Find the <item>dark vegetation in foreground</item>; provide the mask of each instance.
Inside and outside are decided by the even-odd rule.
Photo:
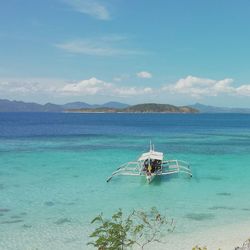
[[[129,214],[125,216],[121,209],[114,213],[110,219],[105,219],[102,214],[94,218],[91,223],[97,225],[93,232],[89,236],[91,240],[88,244],[93,246],[99,250],[118,250],[133,249],[133,246],[142,250],[148,245],[155,242],[160,243],[164,243],[162,240],[165,235],[174,231],[175,227],[175,224],[173,220],[168,220],[165,215],[160,214],[158,210],[154,207],[149,211],[138,210],[134,210]],[[237,247],[233,250],[250,250],[250,238],[247,241],[243,243],[242,247]],[[192,248],[192,250],[208,250],[207,246],[202,247],[197,245]]]
[[[160,214],[156,208],[152,208],[149,212],[138,210],[133,210],[129,215],[125,216],[121,209],[112,216],[111,219],[105,219],[102,214],[93,219],[92,224],[97,224],[97,227],[90,236],[92,241],[87,244],[92,245],[100,250],[122,250],[136,246],[143,250],[145,246],[149,244],[154,242],[163,243],[161,240],[163,236],[163,232],[173,232],[174,228],[175,228],[173,220],[168,221],[166,217]]]

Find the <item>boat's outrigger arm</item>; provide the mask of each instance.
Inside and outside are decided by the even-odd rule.
[[[167,160],[162,162],[162,175],[168,175],[178,173],[184,173],[192,177],[192,173],[189,164],[187,162],[180,160]]]
[[[140,166],[138,162],[129,162],[127,163],[126,163],[120,166],[117,170],[113,172],[111,176],[105,181],[109,182],[112,178],[113,176],[120,175],[125,175],[136,176],[140,176],[140,170],[139,172]]]

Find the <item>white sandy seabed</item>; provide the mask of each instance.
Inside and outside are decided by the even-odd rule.
[[[15,230],[1,231],[0,249],[3,250],[83,250],[94,249],[86,245],[88,232],[84,231],[82,225],[70,225],[58,227],[49,227],[46,225],[41,225],[35,228],[22,230]],[[151,250],[191,250],[193,246],[197,245],[201,246],[205,246],[210,250],[232,250],[237,246],[241,246],[250,236],[250,223],[248,222],[237,224],[231,224],[227,226],[223,226],[209,229],[201,232],[177,233],[168,234],[163,244],[153,244],[149,245],[144,249]]]
[[[219,250],[217,249],[226,250],[234,250],[237,245],[241,247],[246,240],[250,238],[250,222],[246,223],[235,224],[231,224],[227,226],[222,226],[201,231],[202,232],[172,234],[171,236],[167,238],[165,244],[159,244],[147,249],[152,249],[157,250],[155,249],[163,250],[167,249],[172,250],[191,250],[194,246],[198,245],[198,246],[202,247],[206,246],[208,250]]]

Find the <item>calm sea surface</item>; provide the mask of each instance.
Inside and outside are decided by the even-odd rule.
[[[126,213],[134,209],[147,209],[154,206],[176,222],[176,233],[196,231],[245,220],[250,217],[250,115],[244,114],[100,114],[0,113],[0,249],[63,249],[74,249],[78,242],[78,249],[89,249],[85,245],[90,228],[90,221],[96,215],[102,212],[108,216],[121,207]],[[193,174],[191,179],[181,175],[155,179],[149,186],[143,177],[116,177],[108,184],[105,179],[122,163],[137,159],[140,154],[148,150],[150,139],[155,145],[155,150],[164,152],[167,159],[180,159],[190,162]],[[74,234],[76,227],[78,233]],[[55,238],[51,237],[55,232]]]

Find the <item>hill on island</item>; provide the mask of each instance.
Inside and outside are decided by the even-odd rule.
[[[182,106],[180,107],[172,105],[166,104],[147,103],[143,104],[140,104],[128,107],[122,110],[125,112],[137,112],[146,113],[153,112],[172,113],[195,113],[199,111],[197,109],[186,106]]]
[[[195,113],[199,112],[198,110],[187,106],[182,106],[180,107],[172,105],[166,104],[146,103],[142,104],[140,104],[131,106],[124,108],[112,108],[100,107],[93,109],[70,109],[65,111],[70,112],[107,112],[114,113],[118,112],[123,113]]]
[[[193,105],[190,105],[190,107],[197,109],[202,113],[250,113],[250,108],[236,108],[224,107],[220,107],[205,105],[198,103],[197,103]]]

